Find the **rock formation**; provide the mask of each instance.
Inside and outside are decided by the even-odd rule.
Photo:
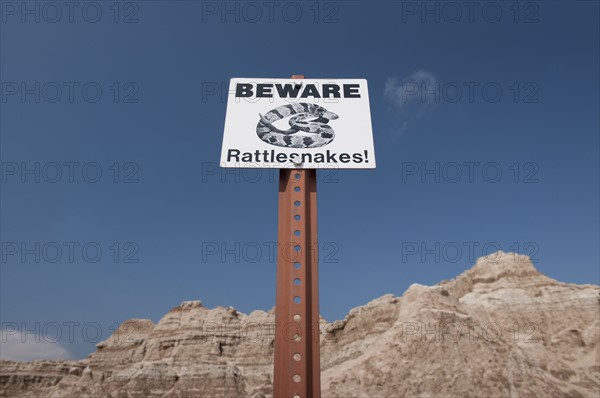
[[[433,286],[413,285],[400,297],[387,295],[351,310],[344,320],[321,324],[322,397],[600,397],[600,288],[596,285],[580,285],[561,283],[539,273],[527,256],[499,252],[479,259],[473,267],[456,278]],[[199,301],[190,301],[172,309],[155,325],[149,320],[133,319],[126,322],[107,340],[97,345],[97,351],[81,361],[0,362],[0,396],[82,397],[268,397],[272,395],[274,312],[255,311],[247,315],[230,308],[205,309]]]

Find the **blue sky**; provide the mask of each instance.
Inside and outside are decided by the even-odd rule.
[[[434,284],[468,269],[477,257],[499,249],[532,255],[540,271],[563,282],[599,284],[599,5],[594,1],[508,2],[478,2],[470,9],[460,3],[371,1],[243,3],[183,1],[78,2],[72,10],[39,2],[12,2],[0,1],[1,158],[2,162],[0,300],[4,358],[84,357],[120,323],[131,317],[156,320],[183,300],[201,299],[207,307],[232,306],[244,312],[273,307],[275,296],[275,264],[271,251],[277,235],[277,172],[224,171],[218,168],[225,112],[225,88],[231,77],[287,77],[299,73],[314,78],[364,78],[368,80],[377,165],[377,170],[320,171],[318,184],[321,313],[329,320],[342,319],[348,310],[389,292],[400,296],[411,283]]]

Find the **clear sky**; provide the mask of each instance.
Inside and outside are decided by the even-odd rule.
[[[539,270],[558,281],[599,284],[599,6],[597,1],[483,2],[464,3],[367,1],[295,2],[108,1],[86,2],[1,2],[1,228],[0,301],[3,358],[84,357],[127,318],[148,318],[155,321],[181,301],[199,299],[207,306],[233,306],[243,312],[274,307],[276,266],[272,247],[277,238],[277,171],[223,171],[218,168],[225,114],[226,85],[231,77],[288,77],[295,73],[314,78],[364,78],[368,80],[377,170],[319,171],[320,302],[322,315],[330,321],[343,318],[348,310],[387,293],[401,295],[411,283],[432,284],[455,276],[475,263],[475,258],[498,249],[532,255]]]

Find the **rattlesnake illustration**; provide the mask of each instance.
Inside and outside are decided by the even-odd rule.
[[[316,148],[329,144],[335,137],[334,130],[327,123],[331,120],[338,119],[338,115],[318,105],[305,103],[295,103],[277,107],[264,115],[259,114],[261,120],[257,125],[257,134],[260,139],[272,145],[284,147],[297,148]],[[290,116],[292,116],[289,121],[290,127],[288,130],[281,130],[271,124],[274,122]]]

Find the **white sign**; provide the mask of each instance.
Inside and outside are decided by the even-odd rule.
[[[230,82],[221,159],[221,167],[292,168],[315,168],[370,169],[376,166],[373,141],[367,83],[366,79],[290,79],[232,78]]]

